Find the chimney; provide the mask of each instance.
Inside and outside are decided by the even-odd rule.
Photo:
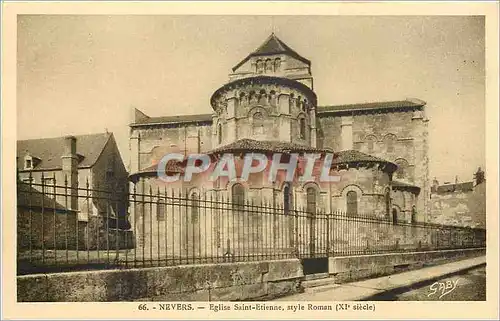
[[[78,157],[76,153],[76,137],[72,136],[65,136],[64,139],[64,149],[62,157],[61,155],[62,163],[62,168],[63,176],[67,182],[68,193],[70,197],[70,200],[68,204],[69,209],[78,210],[78,167]]]

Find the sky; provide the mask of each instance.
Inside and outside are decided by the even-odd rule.
[[[22,139],[106,132],[113,132],[126,166],[129,161],[128,139],[133,107],[151,116],[162,116],[205,113],[211,113],[209,99],[213,92],[227,81],[231,68],[253,51],[273,32],[298,53],[312,61],[312,73],[319,106],[417,98],[427,102],[426,113],[429,119],[429,137],[430,177],[441,181],[471,181],[474,170],[485,165],[485,55],[484,18],[470,16],[178,16],[33,15],[18,17],[17,80],[17,136]]]

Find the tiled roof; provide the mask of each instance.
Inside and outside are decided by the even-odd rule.
[[[404,189],[412,189],[420,191],[420,187],[419,187],[415,185],[410,184],[403,182],[395,180],[394,179],[391,183],[393,187],[394,187],[397,189],[401,188]]]
[[[212,114],[198,114],[196,115],[170,116],[162,117],[145,117],[139,120],[137,120],[132,124],[130,125],[131,127],[148,125],[169,124],[191,123],[204,122],[212,122]]]
[[[22,140],[17,140],[17,167],[22,171],[24,167],[24,156],[28,154],[41,160],[35,167],[34,170],[39,170],[58,169],[62,168],[61,159],[64,152],[64,143],[65,137],[57,137],[53,138],[49,138]],[[75,135],[76,141],[76,150],[77,154],[82,156],[77,168],[88,168],[93,166],[101,154],[108,141],[113,133],[98,133],[100,134]]]
[[[167,174],[178,173],[184,173],[184,170],[185,164],[182,162],[172,160],[168,162],[166,166],[165,171]],[[133,178],[134,177],[140,175],[147,174],[151,174],[156,175],[158,170],[158,164],[154,164],[152,165],[142,169],[135,173],[132,173],[129,177]]]
[[[251,139],[241,139],[231,143],[214,149],[208,152],[208,154],[212,154],[235,151],[250,152],[256,152],[258,151],[263,152],[268,151],[284,153],[297,152],[327,152],[332,153],[333,151],[329,149],[325,148],[317,148],[298,144],[289,142],[277,141],[259,141]]]
[[[474,186],[473,182],[471,181],[472,182],[467,182],[455,184],[451,184],[441,185],[436,188],[438,189],[432,188],[433,192],[437,192],[439,194],[449,193],[456,192],[465,192],[472,191]]]
[[[336,153],[337,157],[334,159],[333,163],[336,164],[354,162],[381,162],[390,163],[389,161],[367,154],[354,150],[345,150]]]
[[[310,65],[310,61],[300,55],[294,50],[287,45],[281,40],[273,33],[264,41],[265,42],[232,69],[234,71],[247,61],[250,57],[277,54],[287,54],[309,65]]]
[[[423,107],[426,103],[422,101],[415,99],[411,100],[392,101],[380,102],[376,102],[355,104],[351,104],[330,106],[318,106],[317,111],[318,115],[321,116],[321,114],[338,113],[354,111],[361,111],[380,110],[391,109],[412,108]]]

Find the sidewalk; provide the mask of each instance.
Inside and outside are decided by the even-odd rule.
[[[414,286],[421,283],[429,282],[479,266],[486,263],[486,257],[482,256],[440,265],[434,266],[373,279],[343,284],[339,284],[322,292],[310,293],[304,293],[280,298],[274,301],[356,301],[365,300],[380,294],[408,287]]]

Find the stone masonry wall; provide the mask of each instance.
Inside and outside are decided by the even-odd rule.
[[[446,193],[444,194],[432,193],[430,202],[431,210],[431,215],[430,220],[435,223],[442,224],[477,227],[486,228],[486,184],[482,183],[474,187],[473,191],[464,193],[460,192]]]

